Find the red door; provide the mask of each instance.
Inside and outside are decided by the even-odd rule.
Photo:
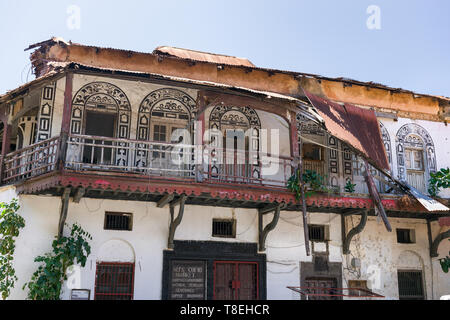
[[[214,263],[214,300],[259,300],[258,275],[258,264],[251,262],[224,262],[218,261]]]

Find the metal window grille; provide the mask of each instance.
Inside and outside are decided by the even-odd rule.
[[[106,212],[105,216],[105,220],[104,229],[106,230],[127,231],[131,231],[132,229],[132,214],[128,213],[120,213]]]
[[[98,263],[96,273],[95,296],[95,300],[133,300],[134,284],[134,263]]]
[[[325,226],[321,225],[310,225],[308,226],[309,230],[309,237],[310,241],[325,241]]]
[[[424,298],[423,284],[422,271],[398,271],[398,277],[399,299],[402,300],[423,300]]]
[[[212,235],[215,237],[220,237],[235,238],[236,234],[236,220],[232,219],[233,220],[223,220],[213,219],[213,225],[212,227],[213,231]]]
[[[400,243],[413,243],[413,240],[411,234],[411,230],[409,229],[396,229],[397,237],[397,242]]]

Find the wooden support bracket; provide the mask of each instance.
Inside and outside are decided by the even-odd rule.
[[[157,206],[159,208],[163,208],[172,201],[173,201],[174,197],[174,194],[166,194],[162,199],[158,201]]]
[[[437,257],[439,256],[438,251],[439,243],[445,239],[450,238],[450,229],[446,231],[441,233],[437,236],[436,237],[432,243],[430,249],[430,255],[432,258]]]
[[[343,254],[348,254],[350,253],[350,249],[349,249],[352,238],[357,234],[362,232],[365,227],[367,220],[368,215],[368,211],[364,210],[361,216],[361,219],[358,225],[352,229],[346,235],[346,231],[345,216],[341,216],[342,225],[343,247]]]
[[[259,233],[259,251],[261,252],[266,251],[265,244],[266,239],[268,234],[275,228],[279,220],[281,210],[284,206],[283,204],[279,204],[278,206],[270,208],[270,211],[266,211],[269,209],[263,209],[258,211],[259,221],[258,225]],[[263,229],[263,215],[274,211],[274,216],[272,221]]]
[[[86,193],[86,189],[82,187],[81,187],[79,188],[78,188],[73,198],[73,202],[75,203],[79,203],[82,198],[85,194]]]
[[[60,217],[58,227],[58,238],[61,238],[63,235],[64,227],[67,216],[69,204],[71,189],[70,187],[66,188],[65,187],[63,194],[61,198],[61,202]]]
[[[185,202],[187,198],[187,196],[183,194],[180,198],[174,201],[170,204],[170,207],[171,221],[169,229],[168,245],[168,249],[174,249],[174,239],[175,233],[177,228],[181,222],[183,217],[185,205]],[[178,215],[174,220],[174,214],[175,208],[179,203],[179,211]]]

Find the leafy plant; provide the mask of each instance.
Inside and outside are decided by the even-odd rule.
[[[328,190],[324,184],[324,177],[316,172],[311,170],[305,170],[302,176],[303,184],[306,198],[310,196],[316,192],[328,192]],[[299,170],[296,170],[296,173],[288,179],[287,187],[290,191],[295,193],[297,201],[301,200],[301,190],[299,180]]]
[[[63,283],[67,280],[67,269],[74,264],[79,264],[84,267],[91,250],[88,240],[92,240],[91,235],[82,229],[78,224],[74,224],[71,228],[70,236],[66,237],[56,238],[52,244],[53,251],[42,256],[39,256],[33,261],[41,263],[37,270],[32,276],[31,280],[22,287],[28,287],[29,291],[28,295],[28,299],[35,300],[59,300]]]
[[[430,173],[430,175],[429,186],[428,191],[431,196],[437,196],[441,188],[449,188],[450,186],[450,168],[445,169],[443,168],[438,171],[434,173]]]
[[[13,199],[10,203],[0,203],[0,210],[1,208],[0,218],[0,291],[2,299],[5,300],[9,297],[11,289],[15,287],[15,283],[18,279],[15,273],[15,269],[13,267],[13,259],[15,248],[15,240],[19,235],[20,231],[25,225],[25,219],[16,213],[20,207],[18,204],[17,199]]]
[[[450,268],[450,258],[449,256],[445,257],[447,258],[439,259],[439,261],[441,265],[442,270],[446,273],[448,273],[448,272]]]
[[[349,179],[348,178],[346,185],[344,186],[344,190],[349,193],[351,193],[355,192],[355,188],[356,184],[352,184],[352,181]]]

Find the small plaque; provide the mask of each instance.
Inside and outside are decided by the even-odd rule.
[[[72,289],[71,294],[71,300],[90,300],[90,290],[84,289]]]
[[[172,261],[171,276],[171,282],[170,299],[175,300],[205,300],[205,293],[206,289],[205,285],[206,273],[206,263],[203,261],[177,260]]]

